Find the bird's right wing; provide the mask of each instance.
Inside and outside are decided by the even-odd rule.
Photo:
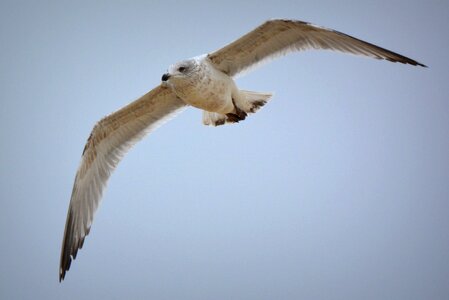
[[[81,163],[76,175],[67,216],[61,252],[59,275],[59,281],[63,280],[72,260],[76,258],[78,250],[82,247],[85,237],[89,233],[95,212],[101,199],[102,193],[111,174],[125,153],[146,134],[153,130],[182,110],[187,105],[175,95],[169,88],[158,86],[140,98],[98,122],[93,129],[83,151]]]
[[[424,65],[412,59],[337,31],[319,26],[310,23],[297,20],[281,20],[268,21],[231,43],[220,49],[208,55],[209,60],[220,70],[230,76],[234,76],[259,64],[273,58],[295,51],[302,51],[312,49],[325,49],[366,56],[378,59],[382,59],[407,64],[424,66]]]

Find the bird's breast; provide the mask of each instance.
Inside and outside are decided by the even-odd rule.
[[[187,83],[176,88],[176,94],[188,104],[207,111],[221,113],[228,113],[233,110],[232,97],[231,95],[235,85],[232,79],[226,76],[221,76],[221,74],[216,74],[217,71],[211,69],[206,66],[202,66],[190,79]]]

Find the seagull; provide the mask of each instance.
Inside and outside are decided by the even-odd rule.
[[[76,174],[67,215],[62,245],[59,272],[59,282],[63,280],[91,228],[94,216],[109,178],[123,156],[130,148],[147,134],[175,116],[189,105],[203,110],[202,120],[204,125],[216,126],[241,122],[264,106],[273,97],[271,93],[257,92],[242,90],[237,87],[234,78],[267,61],[292,52],[313,49],[333,50],[346,53],[418,66],[427,67],[412,59],[340,32],[299,20],[273,19],[265,22],[253,30],[217,51],[181,61],[170,66],[167,73],[163,74],[161,84],[133,102],[97,122],[92,131],[83,150],[81,162]]]

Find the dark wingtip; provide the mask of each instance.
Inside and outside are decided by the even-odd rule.
[[[414,66],[420,66],[426,68],[428,68],[428,66],[416,61],[411,59],[406,59],[408,60],[402,61],[401,62],[406,64],[410,64]]]
[[[79,248],[79,244],[84,242],[84,237],[81,239],[75,247],[72,245],[73,241],[73,224],[74,220],[73,211],[69,208],[66,224],[66,227],[64,235],[63,244],[61,251],[61,257],[59,269],[59,282],[62,282],[64,280],[66,273],[70,268],[73,259],[75,259]]]
[[[399,62],[399,63],[412,65],[415,66],[419,66],[423,67],[428,68],[428,66],[421,63],[412,59],[396,53],[386,50],[387,51],[388,51],[395,55],[394,57],[386,57],[385,60],[395,63]],[[378,59],[382,59],[382,57],[378,57]]]
[[[410,64],[414,66],[420,66],[426,68],[428,68],[428,66],[423,64],[416,61],[412,61],[414,62],[404,62]]]
[[[417,63],[419,64],[417,65],[425,68],[430,68],[428,66],[421,63]]]

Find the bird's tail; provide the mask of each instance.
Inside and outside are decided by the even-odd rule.
[[[247,113],[254,113],[257,111],[269,101],[273,95],[272,93],[259,92],[240,90],[240,95],[242,95],[241,99],[240,99],[239,103],[236,103],[236,106],[240,109]]]

